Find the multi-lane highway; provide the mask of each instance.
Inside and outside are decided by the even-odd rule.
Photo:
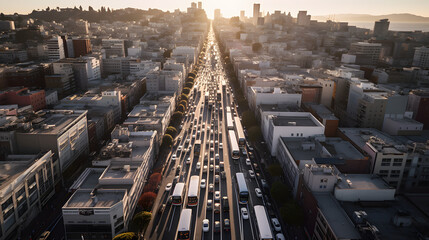
[[[226,124],[226,108],[230,106],[232,114],[237,115],[236,105],[228,82],[220,60],[219,51],[212,28],[208,35],[208,41],[203,66],[200,70],[195,81],[195,90],[191,91],[188,109],[184,116],[171,156],[168,160],[159,192],[153,210],[153,218],[146,232],[146,239],[176,239],[178,231],[179,220],[182,209],[187,208],[192,209],[191,223],[189,229],[189,239],[258,239],[258,233],[253,206],[266,204],[262,196],[255,192],[256,187],[263,190],[258,181],[258,176],[251,176],[249,170],[258,174],[257,165],[252,162],[248,155],[241,152],[239,160],[233,160],[231,156],[231,146],[228,140],[228,130]],[[197,206],[188,206],[187,199],[191,176],[199,176],[200,183],[204,178],[205,188],[199,185],[198,202]],[[249,194],[249,200],[247,204],[239,204],[238,197],[236,174],[238,172],[244,173],[245,179]],[[171,205],[169,200],[178,182],[185,183],[183,199],[180,205]],[[209,231],[203,231],[203,219],[209,219]],[[195,144],[201,141],[200,154],[193,154],[198,148]],[[242,208],[247,209],[249,217],[245,219],[242,214]],[[164,190],[168,183],[172,183],[172,190]],[[230,222],[230,227],[226,226],[225,219]],[[224,197],[228,199],[227,207]],[[216,192],[219,196],[219,200],[216,199]],[[158,211],[161,207],[164,211]]]

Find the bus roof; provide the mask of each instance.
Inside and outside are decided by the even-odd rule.
[[[178,227],[178,231],[188,231],[190,230],[190,226],[192,214],[192,209],[182,209],[179,221]]]
[[[185,184],[186,183],[180,182],[178,183],[177,183],[174,189],[172,196],[182,196],[183,191]]]
[[[231,146],[231,150],[234,151],[239,151],[238,143],[236,137],[234,130],[229,130],[228,132]]]
[[[248,190],[247,186],[244,176],[245,175],[241,172],[237,172],[239,173],[236,173],[237,184],[238,184],[240,194],[242,192],[248,192]]]
[[[259,231],[260,240],[261,239],[271,239],[273,238],[270,225],[266,214],[265,207],[260,205],[255,205],[257,206],[254,206],[255,213],[257,224]]]
[[[188,196],[196,196],[198,195],[198,191],[200,186],[199,185],[199,176],[197,175],[193,175],[195,176],[191,176],[190,182],[188,190]]]

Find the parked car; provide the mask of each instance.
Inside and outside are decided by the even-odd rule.
[[[262,192],[259,188],[255,188],[255,190],[256,196],[262,198]]]
[[[277,233],[276,236],[276,240],[286,240],[285,236],[281,233]]]
[[[158,210],[158,214],[160,215],[164,212],[166,205],[167,204],[163,204],[159,206]]]

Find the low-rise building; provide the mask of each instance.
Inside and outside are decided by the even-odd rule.
[[[301,94],[296,92],[290,88],[270,88],[254,87],[250,87],[249,92],[248,100],[250,108],[255,111],[260,104],[275,104],[288,105],[292,105],[301,106]]]

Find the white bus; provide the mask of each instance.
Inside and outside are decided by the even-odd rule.
[[[256,205],[255,207],[254,205],[254,210],[256,218],[257,227],[258,227],[259,240],[273,240],[273,237],[271,229],[264,206],[260,205]]]
[[[226,115],[226,122],[227,130],[234,130],[234,125],[233,121],[232,114],[231,112],[227,112]]]
[[[199,191],[200,185],[199,187],[200,182],[198,174],[191,177],[188,190],[188,192],[187,203],[188,207],[195,206],[198,204],[198,197]]]
[[[227,112],[231,113],[231,109],[228,105],[226,108],[226,112],[229,113]]]
[[[229,135],[230,151],[232,159],[237,160],[240,158],[240,154],[238,144],[236,138],[236,136],[234,130],[229,130],[228,133]]]
[[[249,193],[248,190],[246,182],[244,176],[244,174],[240,172],[238,172],[237,174],[236,172],[237,187],[239,198],[239,203],[242,204],[247,204],[248,202]]]
[[[242,125],[239,117],[234,117],[235,131],[236,131],[238,144],[240,148],[244,148],[246,144],[246,141]]]
[[[205,103],[208,103],[209,99],[209,92],[206,92],[205,95]]]
[[[177,233],[177,240],[186,240],[190,239],[190,229],[192,213],[192,209],[182,209],[180,216]]]
[[[177,183],[174,189],[172,196],[172,205],[181,205],[183,201],[184,189],[185,183],[181,182]]]

